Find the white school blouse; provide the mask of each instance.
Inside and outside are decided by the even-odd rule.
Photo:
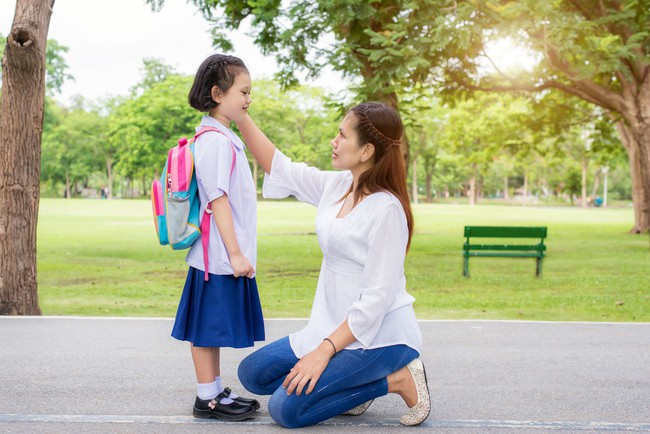
[[[195,168],[201,205],[204,210],[207,204],[225,194],[227,195],[232,210],[233,222],[237,240],[242,254],[256,267],[257,250],[256,237],[257,213],[257,192],[245,152],[245,145],[235,133],[210,116],[203,116],[200,126],[196,128],[197,133],[204,125],[217,128],[227,136],[214,132],[208,132],[198,137],[195,143]],[[228,254],[213,217],[211,223],[208,245],[209,273],[221,275],[232,275],[233,271]],[[186,257],[186,263],[204,272],[202,243],[198,240],[190,249]],[[230,141],[234,144],[236,152],[235,167],[230,176],[233,151]]]
[[[323,258],[315,296],[308,324],[304,329],[290,335],[291,346],[298,359],[313,350],[347,318],[349,326],[357,341],[349,345],[347,349],[371,349],[400,344],[406,345],[421,353],[422,337],[413,308],[414,298],[406,292],[404,269],[405,253],[408,240],[408,230],[405,214],[399,200],[390,193],[380,192],[369,195],[356,205],[349,214],[342,218],[336,218],[342,205],[341,198],[348,190],[353,179],[349,171],[321,171],[301,163],[294,163],[277,149],[272,160],[271,173],[265,175],[262,194],[266,198],[283,198],[293,194],[298,200],[317,206],[316,232]]]

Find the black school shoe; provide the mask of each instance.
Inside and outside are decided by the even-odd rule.
[[[250,405],[244,405],[237,402],[236,401],[229,404],[224,404],[220,403],[220,399],[227,397],[223,391],[212,400],[202,400],[197,395],[193,409],[193,416],[197,418],[214,418],[227,421],[240,421],[252,417],[256,410]]]
[[[253,410],[257,410],[260,408],[260,404],[257,400],[245,398],[239,396],[236,398],[231,398],[233,401],[243,405],[249,405],[255,409]],[[231,388],[225,388],[222,392],[226,395],[224,396],[230,397],[231,392]]]

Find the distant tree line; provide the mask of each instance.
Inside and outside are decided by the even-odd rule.
[[[406,125],[410,146],[410,190],[414,200],[427,201],[466,196],[472,205],[483,198],[587,205],[603,195],[604,176],[608,177],[609,200],[631,200],[631,181],[625,153],[611,121],[604,111],[560,93],[548,93],[542,96],[504,93],[476,93],[459,97],[440,96],[435,86],[414,86],[400,93],[400,111]],[[52,197],[77,197],[128,198],[148,196],[150,181],[159,175],[167,151],[182,136],[190,136],[202,116],[188,106],[187,96],[193,77],[179,74],[170,66],[157,59],[143,59],[140,79],[127,94],[93,102],[77,97],[65,106],[55,99],[65,81],[71,79],[65,60],[66,47],[50,40],[47,57],[48,73],[42,148],[41,189],[44,195]],[[292,86],[285,89],[277,79],[254,80],[251,113],[264,131],[291,157],[323,169],[330,169],[330,142],[337,130],[343,103],[315,86]],[[261,172],[252,158],[250,163],[259,185],[262,181]]]

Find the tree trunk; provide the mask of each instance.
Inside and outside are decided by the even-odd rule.
[[[581,170],[582,174],[581,179],[581,207],[586,208],[588,204],[587,201],[587,181],[588,163],[588,159],[584,155],[581,163]]]
[[[524,179],[523,192],[523,196],[522,205],[525,206],[527,205],[528,197],[528,176],[525,172],[524,174]]]
[[[476,192],[476,187],[477,173],[476,166],[474,163],[472,166],[472,170],[471,175],[469,181],[469,204],[472,205],[476,205],[477,201]]]
[[[638,177],[641,185],[639,196],[639,217],[637,233],[650,233],[650,135],[650,120],[647,120],[648,124],[643,126],[642,130],[636,133],[636,140],[638,155],[637,162],[637,169],[639,173]]]
[[[604,180],[603,185],[603,208],[607,208],[608,194],[608,172],[609,168],[606,168],[606,169],[602,171]]]
[[[509,183],[508,176],[504,176],[504,196],[503,196],[505,200],[509,200],[510,199],[509,192]]]
[[[418,203],[418,196],[417,175],[417,156],[414,156],[412,160],[412,171],[411,175],[412,179],[412,202],[416,204]]]
[[[639,155],[639,144],[635,142],[632,134],[628,126],[623,123],[623,121],[619,121],[616,125],[623,144],[627,152],[630,169],[632,189],[632,199],[634,207],[635,222],[633,228],[629,231],[636,234],[650,231],[650,212],[645,190],[650,193],[650,185],[644,185],[641,163],[641,159]]]
[[[66,177],[65,188],[64,196],[66,199],[70,199],[71,197],[71,184],[69,174],[66,173]]]
[[[432,173],[426,173],[426,202],[428,203],[432,203]]]
[[[646,66],[644,67],[643,81],[638,85],[638,92],[628,106],[635,109],[626,115],[628,130],[632,139],[633,148],[636,148],[638,164],[639,180],[641,185],[639,197],[639,209],[638,213],[639,219],[636,224],[636,232],[641,233],[650,233],[650,73],[650,67]]]
[[[596,198],[598,194],[598,190],[600,185],[601,169],[597,170],[595,174],[594,179],[591,196],[592,200]]]
[[[112,167],[113,163],[112,159],[108,158],[106,159],[107,177],[107,198],[112,200],[113,196],[113,182]]]
[[[2,61],[2,92],[0,110],[3,114],[0,120],[0,150],[2,154],[0,161],[0,315],[41,315],[38,303],[36,255],[36,231],[40,193],[39,189],[45,84],[45,55],[47,36],[54,0],[44,1],[17,0],[14,19]]]

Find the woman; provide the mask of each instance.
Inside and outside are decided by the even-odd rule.
[[[263,193],[266,198],[283,198],[290,195],[318,207],[316,219],[316,232],[324,256],[309,323],[304,329],[263,347],[243,360],[239,367],[239,378],[246,389],[255,394],[273,394],[269,402],[269,414],[279,425],[291,428],[313,425],[342,413],[362,414],[374,398],[391,393],[399,394],[410,409],[400,420],[403,425],[419,425],[429,416],[430,400],[423,363],[418,359],[423,343],[412,305],[414,300],[405,290],[404,262],[413,231],[413,220],[407,194],[405,170],[400,148],[403,125],[396,111],[383,103],[363,103],[351,109],[340,125],[339,133],[332,141],[332,164],[339,172],[321,171],[301,163],[293,163],[272,144],[248,116],[236,122],[250,150],[266,172]]]

